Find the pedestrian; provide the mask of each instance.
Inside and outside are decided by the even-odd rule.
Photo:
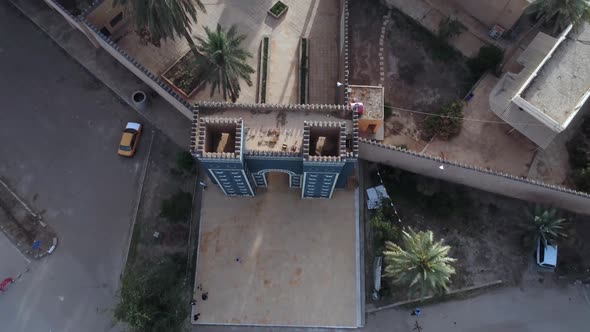
[[[202,300],[205,301],[208,299],[208,292],[204,292],[201,297],[202,297]]]
[[[413,316],[420,316],[421,310],[420,308],[417,308],[413,310],[411,314]]]
[[[194,306],[196,305],[196,300],[192,299],[190,303],[193,307]]]
[[[203,188],[203,189],[207,189],[207,184],[201,181],[199,182],[200,184]]]
[[[200,313],[198,313],[193,316],[193,320],[196,321],[199,319],[200,315]]]

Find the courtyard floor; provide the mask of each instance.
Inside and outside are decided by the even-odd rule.
[[[310,61],[309,78],[309,102],[313,104],[332,104],[336,102],[336,82],[338,78],[338,41],[340,21],[339,0],[282,0],[289,8],[285,15],[278,19],[272,17],[267,13],[274,2],[267,0],[227,0],[212,2],[204,2],[206,13],[199,12],[192,33],[193,37],[204,37],[204,26],[214,29],[219,23],[224,30],[235,24],[239,33],[247,36],[241,45],[253,55],[247,62],[256,71],[251,77],[254,84],[250,87],[241,80],[241,93],[238,102],[245,103],[256,103],[261,41],[264,36],[271,36],[269,78],[267,92],[267,103],[296,104],[298,96],[299,76],[299,42],[302,37],[309,38]],[[156,75],[161,75],[189,51],[190,47],[184,38],[169,39],[161,42],[161,46],[141,45],[132,25],[128,24],[126,32],[120,32],[117,44],[131,56]],[[220,95],[210,96],[210,88],[208,87],[191,97],[191,101],[210,100],[222,100]]]
[[[356,327],[361,318],[358,272],[357,239],[357,227],[355,217],[355,192],[351,190],[337,190],[331,200],[311,200],[301,199],[299,189],[288,187],[288,174],[269,173],[269,189],[259,189],[256,198],[227,197],[213,184],[203,194],[199,246],[194,298],[197,302],[193,309],[193,314],[201,313],[196,324],[209,324],[338,327]],[[201,299],[204,291],[208,296],[206,300]]]

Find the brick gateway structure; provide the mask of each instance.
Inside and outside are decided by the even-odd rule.
[[[193,131],[191,151],[205,169],[212,182],[219,185],[224,194],[230,196],[255,196],[257,188],[268,187],[268,172],[281,172],[289,175],[289,186],[301,190],[301,198],[331,198],[335,189],[346,187],[348,180],[356,165],[358,150],[358,114],[353,108],[337,105],[261,105],[214,103],[203,103],[196,107],[193,122]]]

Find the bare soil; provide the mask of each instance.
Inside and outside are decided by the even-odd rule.
[[[530,237],[526,236],[524,225],[529,219],[535,204],[481,191],[460,185],[454,184],[371,163],[370,170],[371,183],[376,184],[380,183],[375,171],[379,170],[387,190],[404,226],[419,231],[431,230],[437,239],[444,239],[445,243],[452,247],[450,256],[458,260],[455,264],[456,274],[452,277],[450,289],[459,289],[501,279],[508,286],[521,284],[523,277],[531,272],[535,275],[542,269],[537,267],[534,262],[534,246]],[[558,276],[580,280],[590,281],[590,244],[586,241],[590,236],[590,216],[579,215],[566,211],[559,211],[559,215],[568,221],[568,238],[559,240],[558,267],[552,277]],[[388,286],[388,282],[384,280],[380,304],[408,299],[407,291]],[[371,237],[367,237],[367,261],[369,265],[373,262]],[[372,268],[367,270],[369,281],[373,278]],[[390,220],[395,223],[396,219],[393,215]]]
[[[413,20],[396,10],[392,10],[391,22],[386,29],[384,44],[385,80],[384,84],[385,94],[385,103],[394,107],[425,112],[438,112],[441,106],[448,101],[463,98],[474,83],[466,65],[466,58],[453,49],[440,46],[433,35]],[[379,85],[379,36],[383,18],[388,10],[379,0],[351,1],[351,12],[356,13],[351,21],[351,83],[362,85]],[[425,115],[398,110],[394,110],[385,120],[385,143],[396,145],[404,145],[413,150],[421,151],[427,142],[423,140],[421,128]],[[447,60],[440,59],[448,56]]]
[[[197,177],[185,174],[176,169],[176,156],[182,149],[171,141],[168,137],[161,133],[157,133],[154,140],[145,179],[140,207],[138,213],[128,260],[128,267],[136,263],[157,261],[166,256],[177,254],[186,255],[189,230],[189,221],[171,222],[160,216],[161,202],[181,190],[192,194]],[[160,234],[157,239],[153,236],[156,231]]]

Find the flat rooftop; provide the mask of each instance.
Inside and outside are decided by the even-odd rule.
[[[320,121],[323,122],[345,122],[347,133],[352,133],[352,115],[351,111],[335,111],[323,110],[309,111],[293,109],[260,111],[239,109],[219,110],[203,109],[199,111],[199,116],[203,118],[215,118],[242,119],[246,128],[246,147],[247,151],[256,151],[302,153],[304,122]]]
[[[269,173],[267,189],[259,188],[256,197],[240,198],[224,196],[220,190],[207,190],[203,195],[197,265],[195,284],[203,286],[201,292],[195,287],[193,314],[200,313],[199,319],[192,324],[333,327],[357,327],[361,320],[359,267],[356,244],[358,240],[355,209],[356,191],[348,189],[336,191],[331,200],[311,200],[301,199],[299,189],[289,187],[287,173]],[[202,300],[202,292],[207,292],[208,300]]]
[[[535,78],[523,92],[520,96],[529,102],[546,115],[564,127],[568,125],[571,117],[575,115],[580,108],[590,92],[590,24],[584,24],[578,32],[572,30],[554,52],[551,57],[542,67]]]
[[[373,86],[354,85],[350,85],[350,95],[352,101],[362,102],[364,106],[364,112],[359,119],[384,120],[384,92],[383,87]]]

